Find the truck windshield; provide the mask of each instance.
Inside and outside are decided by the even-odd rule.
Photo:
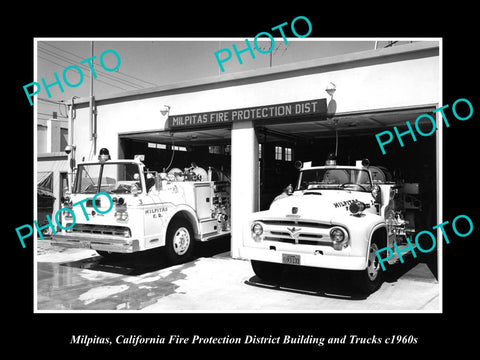
[[[128,194],[133,192],[140,193],[142,190],[142,185],[140,177],[140,170],[138,164],[134,163],[106,163],[102,164],[83,164],[79,165],[76,180],[75,193],[93,194],[100,192],[105,192],[115,194]]]
[[[359,191],[371,191],[372,186],[369,172],[365,170],[342,168],[322,168],[320,169],[311,169],[302,171],[299,176],[296,190],[334,189],[345,189]]]

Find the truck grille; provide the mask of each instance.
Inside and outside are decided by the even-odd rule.
[[[317,245],[330,246],[333,242],[329,239],[322,239],[323,235],[317,234],[313,234],[301,233],[296,241],[288,232],[284,232],[270,231],[271,236],[267,235],[265,236],[264,240],[270,241],[274,241],[293,244],[308,245]]]
[[[85,224],[77,224],[70,230],[75,233],[87,233],[99,235],[103,235],[122,236],[129,237],[131,236],[131,232],[129,228],[124,226],[100,225]]]
[[[332,225],[326,224],[324,224],[316,222],[300,221],[294,220],[259,220],[263,223],[267,225],[288,226],[297,226],[302,227],[302,226],[306,227],[322,229],[330,229]]]
[[[326,246],[332,246],[333,244],[332,240],[330,239],[329,232],[332,225],[315,222],[288,220],[259,220],[264,226],[264,241],[270,241],[293,244],[303,245]]]

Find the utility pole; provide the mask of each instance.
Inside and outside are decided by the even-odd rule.
[[[93,83],[93,58],[92,61],[92,66],[90,70],[90,83],[89,106],[89,110],[90,132],[90,140],[93,141],[93,154],[96,154],[96,139],[97,135],[96,130],[96,123],[94,113],[94,106]],[[91,57],[95,56],[94,55],[94,43],[95,42],[91,41]]]
[[[69,149],[67,153],[68,157],[68,162],[70,170],[68,174],[68,186],[70,193],[73,191],[73,176],[75,165],[75,150],[76,146],[73,142],[73,131],[74,108],[74,99],[78,97],[73,96],[71,100],[70,110],[70,114],[68,118],[68,149]]]

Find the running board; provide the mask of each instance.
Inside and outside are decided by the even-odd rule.
[[[221,237],[226,236],[231,234],[231,231],[229,230],[225,230],[227,231],[219,231],[221,232],[216,231],[208,234],[204,234],[200,239],[200,241],[204,242],[207,241]]]

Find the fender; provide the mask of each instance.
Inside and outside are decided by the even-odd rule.
[[[348,215],[336,216],[331,220],[332,225],[344,226],[348,229],[350,237],[356,239],[355,244],[351,243],[352,248],[352,252],[358,255],[368,255],[368,250],[371,243],[372,237],[376,230],[386,226],[384,219],[382,217],[375,214],[365,213],[358,216]],[[366,257],[366,264],[368,260],[368,257]]]
[[[176,205],[173,212],[169,214],[168,221],[168,226],[174,217],[184,217],[191,223],[194,234],[195,239],[199,239],[200,237],[198,226],[199,220],[194,209],[186,204]],[[166,237],[166,228],[163,236]]]
[[[385,247],[387,246],[388,240],[388,236],[386,226],[386,224],[383,220],[383,222],[376,225],[372,228],[369,237],[368,245],[367,247],[365,256],[366,260],[366,265],[367,267],[368,257],[368,253],[374,234],[378,231],[385,231],[385,243],[383,244],[379,244],[379,248]]]

